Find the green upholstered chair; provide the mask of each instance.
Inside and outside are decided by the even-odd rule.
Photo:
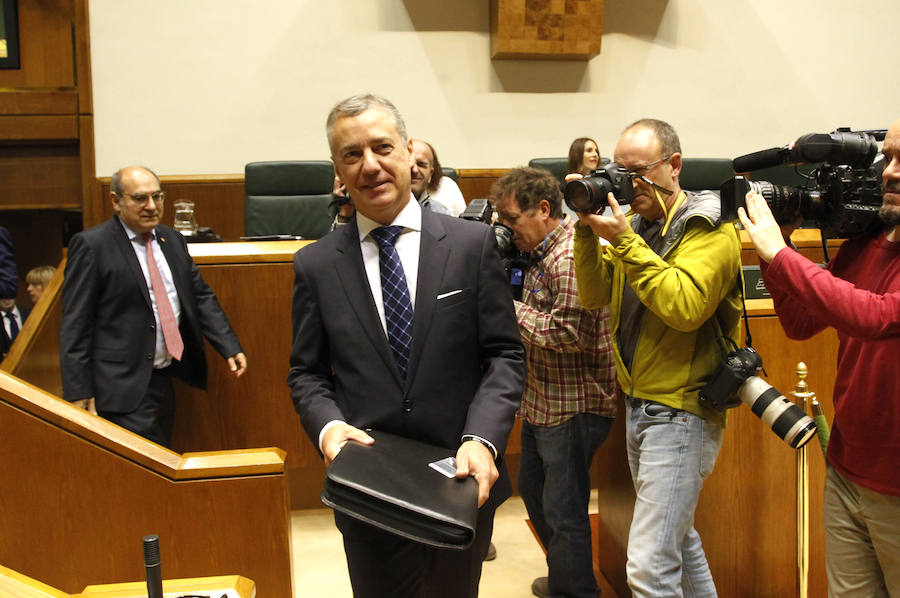
[[[260,236],[285,234],[302,236],[307,239],[318,239],[330,231],[333,215],[329,207],[332,197],[334,174],[333,164],[329,161],[268,161],[247,163],[245,167],[245,236]]]
[[[458,175],[456,169],[451,167],[446,167],[442,166],[442,171],[443,175],[449,178],[458,183]]]
[[[731,159],[723,158],[682,158],[682,168],[679,178],[679,182],[682,189],[690,191],[712,190],[718,192],[722,183],[734,176]]]
[[[528,164],[529,167],[543,169],[551,172],[560,182],[562,184],[567,173],[567,157],[560,157],[558,158],[535,158],[530,160]]]

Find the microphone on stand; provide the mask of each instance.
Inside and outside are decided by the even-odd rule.
[[[148,535],[143,538],[143,547],[146,572],[146,579],[148,594],[148,598],[163,598],[159,545],[159,539],[157,534]]]

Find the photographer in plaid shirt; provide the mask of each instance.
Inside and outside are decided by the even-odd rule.
[[[536,596],[597,597],[598,591],[592,569],[591,535],[588,512],[590,489],[590,466],[594,454],[607,436],[615,413],[616,383],[606,308],[591,310],[583,308],[578,300],[573,257],[574,222],[562,213],[562,196],[557,179],[548,171],[531,168],[514,168],[495,183],[491,193],[501,221],[513,230],[516,247],[530,254],[532,262],[524,277],[523,300],[515,302],[521,337],[528,356],[528,373],[519,415],[523,418],[521,460],[517,484],[531,520],[547,552],[548,576],[535,579],[531,590]]]

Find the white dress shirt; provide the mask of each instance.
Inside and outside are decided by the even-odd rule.
[[[10,320],[7,316],[8,313],[12,313],[15,320],[18,326],[18,331],[21,332],[23,324],[23,320],[18,307],[14,306],[10,312],[0,311],[0,316],[3,320],[3,324],[7,337],[8,338],[12,339],[11,323]]]
[[[421,207],[412,195],[411,199],[390,225],[404,227],[394,245],[403,267],[413,309],[415,309],[415,301],[421,233]],[[383,296],[381,289],[379,247],[377,243],[370,235],[371,230],[384,226],[357,212],[357,223],[364,265],[369,284],[383,328],[387,336],[386,318],[384,313]]]

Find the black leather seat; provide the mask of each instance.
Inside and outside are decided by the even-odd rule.
[[[329,161],[269,161],[248,163],[245,167],[245,236],[277,235],[281,234],[298,235],[308,239],[318,239],[330,231],[333,215],[329,207],[332,197],[334,174],[333,164]]]

